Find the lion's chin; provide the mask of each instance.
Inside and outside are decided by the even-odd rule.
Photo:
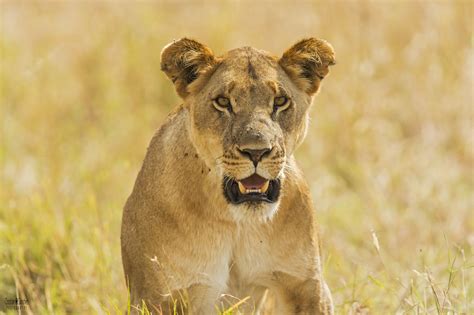
[[[250,205],[264,202],[265,203],[273,203],[277,202],[280,195],[281,182],[279,178],[268,180],[256,174],[254,174],[246,178],[238,180],[228,177],[224,177],[223,182],[223,189],[226,199],[232,204],[236,205],[245,203]]]
[[[279,208],[280,204],[280,200],[273,203],[263,202],[253,202],[251,201],[238,204],[233,204],[229,203],[229,209],[230,213],[235,221],[239,223],[244,224],[266,223],[272,220]]]

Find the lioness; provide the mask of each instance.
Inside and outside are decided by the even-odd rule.
[[[273,302],[272,314],[333,314],[333,307],[330,292],[322,276],[317,224],[308,187],[294,160],[293,152],[304,139],[308,123],[308,112],[314,96],[335,60],[334,50],[328,42],[313,38],[301,40],[278,58],[266,52],[249,47],[235,49],[216,57],[209,48],[193,40],[184,38],[166,45],[161,54],[161,68],[174,84],[184,103],[170,115],[152,139],[132,193],[124,208],[121,236],[123,266],[132,304],[141,306],[145,302],[148,309],[166,314],[174,312],[192,314],[215,314],[217,308],[225,307],[245,299],[239,310],[244,313],[259,313],[265,306],[266,300]]]

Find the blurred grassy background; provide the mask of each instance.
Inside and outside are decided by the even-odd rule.
[[[125,306],[126,292],[121,265],[119,235],[122,207],[129,194],[152,134],[179,100],[171,84],[159,70],[159,55],[164,44],[186,35],[208,44],[217,54],[246,44],[279,54],[302,37],[315,36],[329,40],[336,49],[338,62],[313,105],[309,135],[296,155],[311,185],[322,228],[326,276],[332,289],[338,313],[443,313],[447,312],[474,314],[474,249],[473,18],[473,2],[461,2],[237,2],[45,2],[2,1],[1,6],[1,79],[0,298],[27,297],[30,314],[112,312]]]

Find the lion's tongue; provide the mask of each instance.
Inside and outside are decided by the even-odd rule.
[[[253,174],[253,175],[240,181],[245,188],[248,189],[260,189],[266,184],[268,180],[256,174]]]

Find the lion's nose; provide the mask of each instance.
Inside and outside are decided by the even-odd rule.
[[[248,149],[244,148],[244,149],[239,148],[238,150],[244,155],[248,157],[253,163],[255,167],[256,167],[258,163],[264,156],[269,154],[271,151],[271,149],[270,148],[258,149]]]

